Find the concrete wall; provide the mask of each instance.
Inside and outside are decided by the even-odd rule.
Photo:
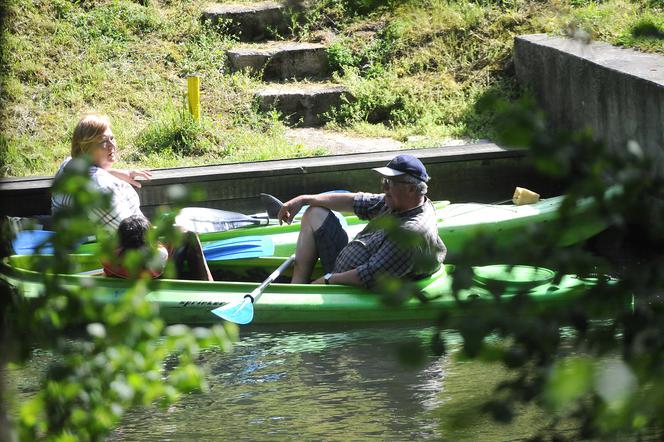
[[[174,184],[203,188],[207,195],[207,199],[193,205],[217,208],[248,213],[262,211],[258,193],[270,193],[284,200],[303,193],[312,193],[340,189],[359,191],[380,192],[379,177],[371,168],[383,166],[397,154],[407,152],[417,156],[423,161],[432,177],[429,188],[429,196],[435,200],[492,202],[510,199],[516,186],[526,187],[548,196],[562,192],[561,186],[537,174],[529,161],[527,151],[505,149],[490,142],[473,145],[411,150],[339,155],[320,157],[154,170],[152,181],[145,182],[139,193],[144,213],[149,216],[160,206],[168,203],[167,188]],[[0,180],[0,215],[27,216],[50,213],[50,177]]]
[[[588,44],[570,39],[537,34],[516,37],[513,54],[517,75],[521,84],[532,89],[540,105],[548,115],[551,126],[555,128],[577,130],[590,127],[596,139],[602,140],[612,149],[624,149],[628,140],[635,140],[664,167],[664,57],[594,42]]]

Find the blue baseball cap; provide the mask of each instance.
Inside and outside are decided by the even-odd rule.
[[[417,179],[423,182],[427,182],[430,178],[426,171],[426,169],[422,162],[417,158],[411,155],[398,155],[391,160],[385,167],[376,168],[372,169],[385,176],[391,177],[403,175],[408,175]]]

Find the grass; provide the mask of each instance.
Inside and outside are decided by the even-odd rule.
[[[81,114],[93,110],[111,115],[121,154],[120,165],[152,168],[321,155],[327,151],[288,143],[279,115],[258,113],[252,93],[262,84],[255,76],[227,73],[225,51],[237,42],[224,33],[224,24],[214,27],[200,21],[204,0],[7,0],[7,26],[3,36],[3,63],[0,120],[0,174],[14,176],[53,174],[64,157],[68,156],[70,132]],[[433,140],[452,138],[491,138],[495,132],[492,114],[475,106],[477,101],[488,94],[511,98],[519,95],[509,57],[514,35],[537,32],[570,33],[581,29],[595,39],[664,54],[662,1],[605,1],[561,0],[546,2],[519,0],[434,1],[412,0],[321,0],[292,22],[296,39],[307,40],[326,30],[337,34],[329,52],[335,80],[347,86],[356,98],[329,115],[329,127],[343,132],[374,136],[390,136],[404,141],[414,134]],[[182,109],[187,75],[201,75],[203,120],[194,124]]]
[[[120,146],[121,166],[164,167],[191,164],[241,161],[320,154],[320,150],[308,150],[285,141],[283,125],[271,115],[260,115],[254,108],[252,93],[259,83],[249,76],[225,73],[225,50],[235,42],[217,30],[200,22],[203,1],[178,1],[144,6],[128,1],[71,2],[67,0],[36,0],[31,2],[12,2],[10,10],[10,31],[5,40],[9,72],[4,77],[3,112],[3,175],[28,175],[51,174],[68,154],[71,131],[81,114],[93,110],[109,114]],[[200,126],[183,117],[182,106],[187,76],[196,72],[202,76],[201,100],[204,116]]]
[[[337,125],[364,134],[376,133],[376,129],[367,123],[379,123],[386,127],[381,134],[405,140],[410,135],[423,135],[433,140],[448,138],[493,138],[495,131],[491,113],[480,111],[476,105],[483,96],[490,94],[512,99],[519,94],[511,64],[511,50],[514,37],[519,34],[538,33],[569,34],[571,29],[584,31],[591,37],[611,43],[664,54],[664,26],[661,3],[613,1],[597,2],[464,1],[460,2],[439,0],[430,2],[406,1],[352,23],[332,47],[331,56],[338,73],[337,80],[346,85],[357,99],[346,105],[332,116]],[[356,31],[370,28],[370,33]]]

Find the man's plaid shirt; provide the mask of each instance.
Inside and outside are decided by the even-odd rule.
[[[446,255],[446,247],[438,235],[436,211],[430,200],[426,197],[423,205],[402,213],[394,213],[386,206],[384,194],[357,193],[354,202],[354,212],[362,219],[371,220],[368,224],[339,254],[335,263],[335,272],[343,272],[353,269],[357,269],[360,279],[366,287],[371,288],[375,285],[377,276],[381,274],[416,279],[430,275],[440,268]]]

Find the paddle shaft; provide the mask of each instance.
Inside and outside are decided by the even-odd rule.
[[[250,293],[244,296],[249,299],[253,303],[257,302],[260,297],[268,286],[286,270],[295,260],[295,254],[293,254],[273,272],[268,277],[265,281],[264,281]]]
[[[269,224],[269,217],[259,214],[249,216],[249,215],[238,214],[238,216],[234,218],[225,218],[220,220],[220,222],[226,222],[230,223],[245,222],[255,224],[263,224],[265,225]]]

